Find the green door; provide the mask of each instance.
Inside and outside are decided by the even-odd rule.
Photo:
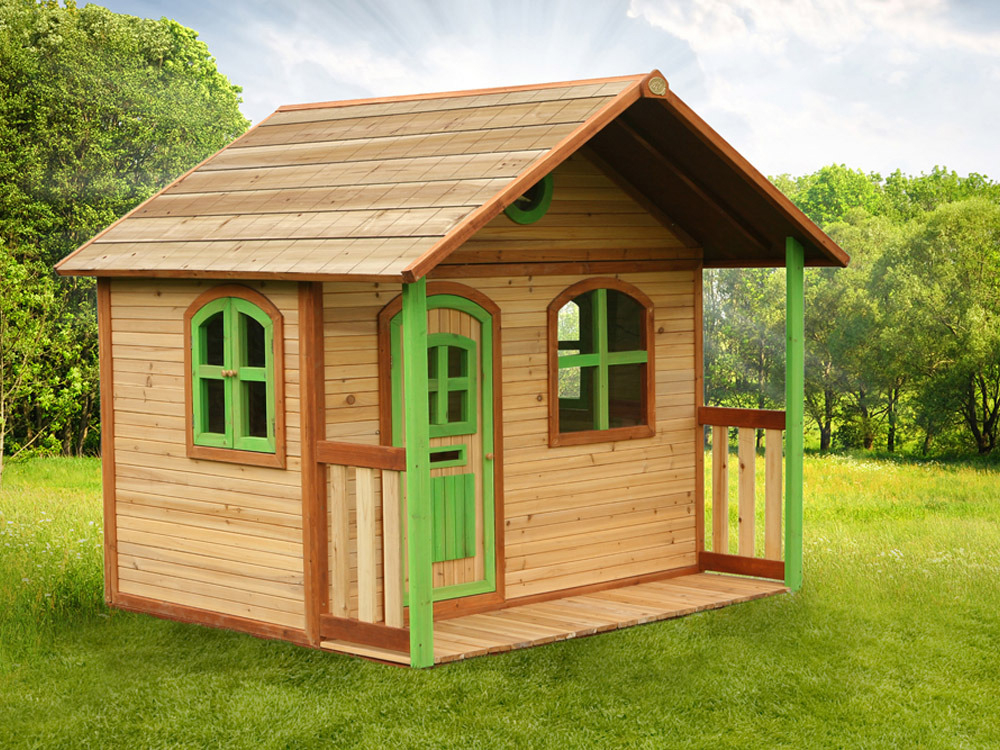
[[[427,345],[430,454],[434,599],[438,600],[491,592],[496,590],[494,466],[493,361],[492,317],[471,300],[453,295],[428,296],[428,330]],[[401,318],[398,314],[391,322],[393,445],[404,445],[405,392],[400,364],[402,359]]]

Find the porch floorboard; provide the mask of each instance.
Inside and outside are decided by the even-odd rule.
[[[434,622],[435,663],[444,663],[487,654],[534,646],[681,616],[786,592],[787,588],[780,582],[709,573],[699,573],[666,580],[646,583],[532,604],[510,606],[500,610]]]

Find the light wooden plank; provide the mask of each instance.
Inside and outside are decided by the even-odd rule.
[[[729,499],[728,478],[729,474],[728,465],[728,428],[716,425],[712,430],[713,449],[712,454],[712,506],[713,536],[712,549],[717,552],[728,553],[729,547],[729,516],[728,503]]]
[[[358,644],[337,640],[324,640],[319,644],[322,649],[340,653],[359,656],[406,665],[410,663],[409,654],[397,652],[382,648]]]
[[[403,594],[402,543],[400,507],[400,472],[382,470],[382,519],[384,614],[385,623],[392,627],[403,627]]]
[[[765,430],[765,559],[782,560],[782,430]]]
[[[755,491],[755,430],[751,428],[738,428],[738,458],[739,462],[738,485],[738,554],[742,556],[754,557]]]
[[[331,593],[330,591],[331,613],[339,617],[347,617],[349,613],[349,586],[350,576],[349,546],[350,542],[349,513],[347,486],[347,466],[331,465],[328,468],[329,480],[330,552],[329,557],[331,564],[330,579]]]
[[[356,508],[358,577],[359,619],[366,622],[375,622],[377,614],[376,559],[376,529],[374,469],[358,467],[354,469],[356,483],[355,488]]]

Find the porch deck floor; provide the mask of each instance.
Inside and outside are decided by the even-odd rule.
[[[760,598],[789,591],[781,582],[709,573],[699,573],[660,581],[638,584],[538,603],[512,606],[496,611],[436,621],[434,625],[435,663],[444,663],[477,656],[533,646],[676,617]]]

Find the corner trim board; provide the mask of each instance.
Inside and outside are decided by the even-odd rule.
[[[119,587],[118,568],[116,498],[116,479],[114,417],[114,390],[113,386],[114,370],[112,343],[112,324],[111,281],[107,278],[97,278],[97,304],[100,390],[102,481],[104,537],[104,570],[105,602],[110,605],[117,601]]]

